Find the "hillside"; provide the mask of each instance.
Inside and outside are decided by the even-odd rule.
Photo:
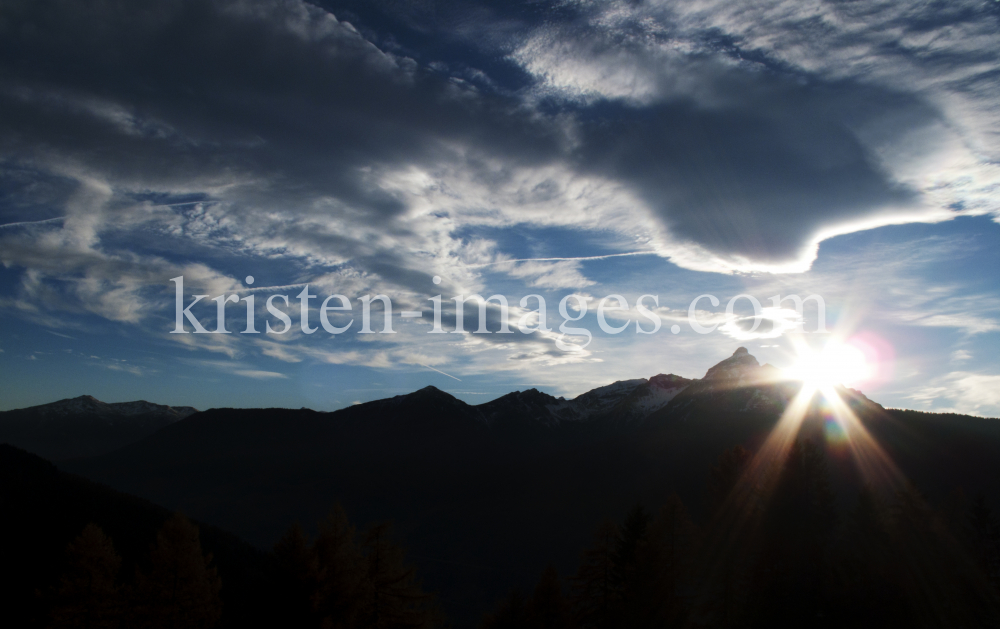
[[[0,520],[0,560],[4,582],[0,590],[0,605],[6,626],[15,627],[35,626],[44,621],[43,611],[64,569],[66,546],[90,523],[95,523],[111,538],[123,560],[123,574],[132,574],[145,560],[158,530],[171,515],[170,511],[146,500],[125,494],[57,469],[54,465],[22,450],[6,445],[0,445],[0,506],[4,515]],[[199,524],[201,543],[206,552],[211,553],[223,582],[224,626],[243,626],[261,614],[260,597],[270,589],[268,559],[264,554],[232,534],[207,524]]]

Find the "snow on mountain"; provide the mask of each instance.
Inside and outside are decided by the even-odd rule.
[[[118,403],[106,403],[87,395],[28,408],[0,412],[0,442],[6,442],[51,459],[61,459],[107,452],[147,436],[164,427],[193,415],[198,410],[191,407],[173,407],[142,401]]]
[[[586,392],[571,400],[561,402],[549,408],[561,419],[575,421],[591,419],[607,413],[623,399],[639,387],[647,383],[646,379],[633,379],[631,380],[617,381],[611,384],[596,388]]]
[[[570,400],[561,397],[557,398],[534,389],[511,393],[476,407],[482,414],[482,418],[487,424],[516,418],[521,421],[528,420],[542,425],[553,426],[563,422],[628,421],[641,420],[663,407],[692,381],[679,376],[659,374],[647,380],[643,378],[618,381],[586,392]]]
[[[133,416],[148,413],[172,413],[177,415],[178,419],[182,419],[199,411],[195,408],[187,406],[174,407],[161,405],[141,400],[132,402],[112,403],[106,405],[126,416]]]
[[[110,418],[125,417],[132,417],[149,414],[161,414],[174,417],[179,420],[198,412],[195,408],[186,406],[178,407],[156,404],[142,400],[129,402],[115,403],[105,403],[89,395],[83,395],[78,397],[66,399],[42,405],[0,413],[0,422],[10,417],[7,413],[30,414],[48,419],[62,417],[86,415],[102,415]]]

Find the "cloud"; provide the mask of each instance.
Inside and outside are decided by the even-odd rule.
[[[126,372],[136,376],[140,376],[144,375],[144,371],[140,367],[133,365],[118,363],[105,364],[106,369]]]
[[[248,370],[238,369],[233,371],[234,374],[255,379],[283,379],[288,377],[284,374],[276,372],[257,370]]]
[[[753,315],[743,316],[736,314],[725,317],[725,323],[719,327],[719,331],[731,338],[742,341],[750,340],[778,338],[797,329],[804,324],[803,317],[798,311],[785,308],[769,307],[762,307],[758,318]]]
[[[943,403],[948,405],[948,409],[936,408],[934,410],[951,410],[955,412],[996,417],[1000,415],[1000,375],[954,371],[934,380],[926,389],[910,395],[910,399],[926,403]]]
[[[560,289],[565,288],[574,289],[583,288],[593,285],[593,281],[587,279],[580,271],[580,264],[574,261],[542,262],[529,261],[518,263],[507,272],[510,276],[528,280],[528,286],[552,289]]]
[[[966,350],[956,350],[952,352],[950,358],[951,362],[962,362],[970,360],[972,357],[972,353]]]
[[[903,9],[899,3],[877,2],[861,11],[853,5],[776,0],[747,6],[724,2],[580,4],[573,18],[553,21],[526,37],[511,57],[539,79],[538,98],[614,104],[595,107],[601,123],[581,128],[580,163],[631,184],[665,231],[658,245],[683,267],[706,269],[804,271],[815,257],[817,243],[830,235],[901,222],[946,220],[958,212],[999,214],[994,193],[1000,182],[995,156],[983,155],[986,138],[999,137],[1000,120],[988,105],[999,95],[990,74],[998,59],[997,11],[986,3],[961,1],[943,13],[929,4]]]
[[[155,338],[245,361],[261,354],[289,363],[310,361],[385,369],[423,364],[459,375],[560,365],[579,380],[593,360],[629,362],[594,346],[571,355],[554,348],[557,332],[430,341],[415,321],[394,338],[336,340],[333,349],[299,335],[259,342],[238,335],[167,335],[173,321],[171,278],[183,274],[188,293],[258,295],[306,284],[349,295],[390,293],[398,309],[419,307],[429,295],[594,289],[602,280],[584,260],[616,252],[657,254],[684,268],[728,274],[733,271],[809,272],[821,240],[837,234],[910,221],[941,221],[963,214],[1000,214],[998,151],[996,9],[961,0],[946,7],[773,1],[758,3],[561,3],[541,21],[507,6],[404,7],[412,26],[434,34],[437,12],[450,14],[448,36],[469,50],[465,59],[430,59],[437,52],[405,49],[377,25],[359,29],[318,6],[294,0],[127,3],[83,7],[54,0],[8,2],[0,29],[0,57],[22,61],[4,66],[0,89],[0,262],[20,272],[16,288],[0,301],[3,309],[55,328],[97,319],[140,328]],[[884,319],[978,335],[997,331],[994,301],[977,291],[962,303],[960,285],[932,295],[921,280],[870,279],[885,291],[857,291],[848,263],[797,277],[754,275],[748,284],[781,288],[796,280],[879,301]],[[745,326],[718,313],[701,313],[737,339],[747,338]],[[660,314],[679,323],[687,316],[675,303]],[[767,338],[789,321],[784,315],[755,338]],[[644,257],[653,276],[665,263]],[[259,277],[255,288],[241,283],[248,273]]]
[[[193,365],[235,375],[259,380],[284,379],[289,377],[283,373],[265,370],[256,369],[242,361],[236,360],[230,360],[192,359],[184,358],[182,362]]]
[[[804,270],[815,256],[816,242],[835,233],[893,222],[948,219],[966,186],[939,180],[930,191],[914,182],[926,173],[907,161],[911,156],[956,151],[949,164],[970,154],[949,144],[950,113],[925,91],[909,91],[885,70],[873,81],[819,62],[824,53],[840,57],[859,36],[859,18],[829,20],[825,52],[811,48],[800,63],[780,43],[810,44],[792,31],[808,21],[810,10],[775,2],[768,13],[715,6],[708,12],[691,5],[579,5],[565,19],[537,25],[525,20],[511,60],[535,76],[536,83],[521,93],[475,84],[370,42],[350,24],[317,7],[302,2],[216,1],[80,9],[66,2],[17,3],[9,11],[4,42],[6,53],[28,60],[9,71],[0,90],[0,151],[7,171],[50,190],[71,209],[65,225],[44,242],[16,240],[4,261],[33,269],[44,250],[76,255],[92,277],[80,290],[97,313],[115,320],[137,322],[134,284],[107,288],[121,275],[114,262],[139,267],[151,261],[113,253],[111,232],[145,231],[147,247],[160,236],[188,254],[229,251],[329,268],[344,265],[411,287],[424,260],[439,268],[476,262],[473,243],[456,236],[467,225],[560,224],[583,230],[615,231],[646,243],[682,266],[704,270]],[[562,270],[528,279],[539,286],[584,287],[589,280]],[[497,40],[486,36],[483,10],[461,35],[488,47]],[[990,35],[959,15],[958,24],[986,43]],[[867,52],[884,67],[893,62],[872,45]],[[910,72],[920,65],[905,56],[895,60]],[[74,193],[58,182],[78,182]],[[198,201],[157,204],[154,199]]]

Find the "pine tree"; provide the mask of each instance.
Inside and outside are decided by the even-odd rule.
[[[310,545],[300,526],[296,522],[275,545],[274,554],[277,573],[275,597],[276,605],[281,611],[283,619],[290,627],[320,627],[320,622],[316,607],[319,585],[319,569],[315,551]]]
[[[216,626],[220,619],[222,605],[220,597],[221,582],[211,562],[211,556],[202,554],[198,528],[181,514],[177,513],[167,520],[157,535],[157,539],[151,551],[149,572],[137,575],[135,618],[128,626],[161,629],[205,629]]]
[[[524,628],[529,629],[569,629],[572,619],[569,605],[563,595],[562,586],[555,567],[549,564],[543,572],[530,600],[527,606]]]
[[[617,624],[623,623],[627,626],[635,625],[643,613],[643,595],[648,588],[651,575],[646,571],[641,571],[637,559],[641,548],[645,545],[650,521],[650,515],[641,504],[636,504],[626,516],[622,524],[616,546],[614,558],[615,571],[614,573],[621,599],[619,605]]]
[[[621,596],[621,591],[616,572],[616,555],[620,542],[619,530],[615,523],[609,520],[601,524],[595,534],[594,545],[583,553],[578,571],[572,582],[572,599],[579,623],[584,628],[602,629],[612,626]]]
[[[52,627],[60,627],[90,629],[119,627],[123,607],[123,598],[120,585],[116,581],[121,565],[121,560],[111,541],[96,524],[91,523],[86,526],[78,537],[67,546],[67,568],[61,579],[52,613]]]
[[[364,573],[362,606],[358,625],[359,629],[415,629],[434,626],[441,619],[434,605],[433,597],[423,591],[416,580],[414,569],[404,563],[404,551],[391,540],[390,525],[386,523],[372,525],[366,532],[363,541]]]
[[[481,624],[481,629],[524,629],[528,624],[528,604],[520,590],[514,589],[503,600],[494,612],[485,615]]]
[[[322,626],[337,629],[344,627],[353,627],[358,620],[366,593],[367,567],[357,542],[356,528],[350,524],[341,505],[336,504],[327,517],[319,526],[319,534],[313,548],[317,572],[317,587],[313,603],[322,620]]]
[[[643,540],[636,550],[636,587],[632,607],[633,626],[666,626],[683,620],[684,611],[680,596],[683,586],[690,581],[693,557],[696,547],[696,529],[679,497],[672,495],[651,521]]]

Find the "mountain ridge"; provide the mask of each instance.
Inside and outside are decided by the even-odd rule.
[[[31,407],[0,412],[0,442],[6,442],[49,459],[58,460],[103,454],[143,438],[170,424],[185,419],[199,412],[195,408],[186,406],[174,407],[138,400],[129,402],[105,403],[88,394]]]
[[[600,520],[621,517],[638,502],[654,506],[675,492],[695,513],[701,508],[707,474],[722,452],[739,444],[754,453],[776,426],[786,403],[799,389],[794,383],[767,381],[768,368],[741,355],[709,379],[688,380],[672,375],[619,385],[574,403],[532,388],[472,406],[434,387],[325,413],[302,409],[212,409],[191,416],[111,453],[61,464],[65,469],[230,530],[260,547],[269,548],[293,521],[318,522],[336,500],[359,523],[393,520],[414,555],[441,559],[426,565],[425,583],[442,594],[442,601],[462,600],[465,608],[485,609],[514,584],[526,587],[550,561],[564,574],[570,573]],[[837,389],[871,436],[909,479],[934,496],[945,496],[957,486],[1000,499],[994,461],[1000,458],[1000,423],[969,417],[914,416],[889,411],[848,388]],[[846,444],[833,432],[821,403],[810,404],[798,435],[823,445],[837,495],[850,502],[864,482]],[[449,610],[457,626],[472,626],[477,619],[456,608]],[[656,394],[651,414],[640,408],[632,421],[625,412]],[[565,410],[591,413],[583,420]],[[511,562],[514,556],[531,557],[524,563]]]

